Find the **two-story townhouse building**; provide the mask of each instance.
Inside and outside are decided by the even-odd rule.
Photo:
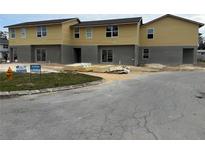
[[[70,27],[72,25],[79,23],[79,20],[76,18],[70,18],[72,19],[67,19],[51,20],[43,21],[29,22],[23,23],[7,26],[9,29],[9,37],[10,57],[12,62],[17,58],[19,62],[40,62],[63,63],[70,63],[70,45],[71,47],[70,41],[72,33]]]
[[[100,63],[109,64],[115,64],[136,65],[148,63],[177,64],[196,63],[196,55],[198,43],[198,29],[204,25],[198,22],[186,19],[176,16],[168,14],[144,24],[141,17],[134,18],[114,19],[110,20],[90,21],[82,22],[77,18],[29,22],[8,26],[10,36],[9,41],[11,60],[17,57],[19,62],[40,62],[63,63],[72,63],[87,62],[96,64]]]
[[[109,20],[93,21],[81,22],[70,27],[74,33],[73,38],[72,36],[71,44],[74,45],[74,52],[77,51],[81,52],[81,59],[83,62],[100,63],[109,63],[120,64],[133,65],[137,65],[137,61],[139,46],[140,46],[139,42],[140,26],[142,24],[142,20],[141,16],[136,18],[118,19]]]
[[[173,64],[193,64],[197,62],[197,56],[198,40],[199,28],[205,25],[204,24],[191,20],[168,14],[142,25],[140,31],[140,49],[139,53],[141,56],[139,58],[140,63],[152,63]],[[147,51],[149,52],[149,58],[145,58],[143,52]],[[150,33],[152,38],[150,38]]]

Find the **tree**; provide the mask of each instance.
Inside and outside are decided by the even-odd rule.
[[[199,45],[198,49],[200,50],[204,50],[205,48],[205,38],[201,35],[203,34],[199,33]]]
[[[0,31],[0,38],[7,39],[8,32],[4,31]]]

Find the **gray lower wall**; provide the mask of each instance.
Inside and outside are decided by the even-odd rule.
[[[101,53],[103,49],[112,49],[113,51],[113,63],[111,64],[118,64],[131,65],[135,65],[136,62],[135,61],[138,48],[133,45],[120,45],[116,46],[99,46],[98,51],[99,49],[100,63],[102,63],[101,60]]]
[[[81,61],[87,63],[91,63],[95,64],[99,63],[98,60],[98,53],[99,55],[98,50],[98,46],[81,46]]]
[[[74,56],[73,47],[68,45],[62,45],[61,48],[61,63],[65,64],[69,64],[74,63]]]
[[[135,55],[135,59],[134,66],[140,65],[139,64],[139,53],[140,47],[136,45],[134,46],[135,48],[134,49]]]
[[[36,62],[35,50],[38,48],[42,48],[46,49],[47,57],[46,62],[55,63],[61,63],[61,46],[59,45],[34,45],[36,46],[32,45],[34,46],[10,46],[10,48],[15,48],[16,52],[17,52],[18,62],[24,62],[22,63],[31,62]],[[12,55],[11,56],[12,58]]]
[[[128,45],[106,46],[80,46],[58,45],[36,45],[34,46],[10,46],[10,48],[15,48],[17,52],[18,60],[20,62],[36,62],[35,50],[38,48],[45,48],[47,52],[47,62],[54,63],[59,63],[68,64],[75,63],[74,48],[81,48],[81,62],[97,64],[97,63],[101,63],[101,55],[102,49],[113,49],[113,64],[136,65],[144,64],[149,63],[157,63],[169,65],[176,65],[183,64],[183,49],[192,48],[194,49],[194,53],[189,55],[193,57],[193,64],[197,63],[197,46],[167,46],[145,47],[141,47],[134,45]],[[150,57],[146,60],[142,58],[142,52],[144,48],[150,49]],[[190,58],[188,53],[185,58],[189,61],[192,61],[188,59]]]
[[[22,63],[31,62],[31,46],[10,46],[10,48],[14,48],[16,50],[17,54],[18,62],[24,62]],[[12,55],[11,54],[12,54],[10,50],[10,57],[12,58]],[[12,59],[10,60],[13,61]]]
[[[197,53],[198,47],[194,46],[193,49],[194,47],[194,56],[193,54],[194,58],[194,64],[197,64]]]
[[[169,65],[176,65],[183,64],[183,49],[186,48],[192,48],[194,49],[193,60],[194,58],[193,63],[196,63],[196,54],[197,48],[194,46],[163,46],[159,46],[155,47],[140,47],[139,50],[139,64],[153,63],[157,63]],[[142,54],[142,53],[144,49],[149,49],[150,51],[149,59],[143,59]]]
[[[32,61],[35,61],[36,63],[35,59],[33,59],[34,58],[37,56],[33,56],[36,54],[35,51],[37,48],[42,48],[46,49],[46,62],[51,63],[61,63],[61,45],[34,45],[36,46],[32,46],[32,49],[31,54],[32,52],[31,56],[32,54]]]
[[[66,64],[75,63],[76,63],[75,58],[74,48],[80,48],[81,50],[81,62],[84,63],[90,63],[97,64],[98,62],[98,46],[75,46],[63,45],[61,46],[62,56],[61,54],[62,63]]]

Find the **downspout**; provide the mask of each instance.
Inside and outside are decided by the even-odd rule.
[[[140,38],[140,27],[142,23],[142,19],[138,22],[137,29],[137,41],[134,47],[134,53],[135,51],[134,56],[135,56],[134,59],[134,65],[137,66],[139,65],[139,52]]]

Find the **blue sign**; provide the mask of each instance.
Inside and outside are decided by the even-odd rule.
[[[30,72],[33,73],[31,72],[36,73],[41,73],[41,65],[35,64],[34,65],[30,65]]]
[[[27,73],[27,67],[22,65],[17,65],[16,68],[16,72],[19,73]]]

